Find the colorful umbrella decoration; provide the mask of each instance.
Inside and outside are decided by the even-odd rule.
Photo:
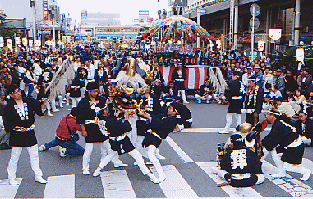
[[[167,43],[168,39],[172,39],[175,41],[182,39],[186,40],[187,43],[195,43],[196,41],[196,37],[199,35],[202,41],[206,41],[213,40],[215,39],[203,28],[195,22],[190,19],[180,16],[173,16],[168,18],[160,20],[155,21],[153,25],[151,26],[150,30],[146,30],[142,35],[142,39],[151,39],[152,37],[157,38],[158,38],[160,33],[162,35],[158,41]]]

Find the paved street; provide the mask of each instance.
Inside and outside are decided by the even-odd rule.
[[[227,106],[214,104],[197,104],[191,98],[188,107],[192,110],[193,122],[193,129],[178,133],[171,133],[168,139],[163,141],[160,147],[160,153],[167,158],[160,161],[168,178],[160,184],[152,184],[147,176],[143,176],[137,166],[133,165],[134,160],[128,155],[124,155],[119,158],[124,162],[130,165],[128,167],[115,169],[111,163],[104,168],[100,177],[84,176],[81,170],[82,156],[61,158],[56,147],[45,152],[40,152],[40,166],[44,173],[44,178],[48,180],[48,184],[42,185],[34,182],[34,174],[31,169],[27,152],[23,150],[18,166],[17,176],[21,181],[20,186],[8,186],[6,169],[10,156],[10,150],[0,151],[1,160],[0,167],[0,198],[8,197],[25,198],[53,198],[57,197],[70,198],[135,197],[239,197],[243,196],[254,197],[272,197],[313,196],[313,177],[307,182],[300,181],[301,174],[290,173],[288,178],[280,180],[274,180],[269,177],[268,172],[276,172],[270,156],[265,160],[269,161],[264,165],[266,169],[265,173],[266,181],[262,184],[248,188],[216,187],[224,181],[211,172],[211,167],[216,166],[216,155],[217,143],[226,141],[228,135],[219,135],[213,128],[224,128]],[[36,133],[39,144],[51,141],[54,137],[56,128],[61,118],[66,114],[69,107],[65,106],[60,112],[54,113],[54,117],[38,117],[36,121]],[[306,148],[303,163],[313,171],[313,148]],[[90,170],[94,171],[98,165],[100,157],[100,146],[96,146],[91,159]],[[84,146],[84,139],[81,138],[78,143]]]

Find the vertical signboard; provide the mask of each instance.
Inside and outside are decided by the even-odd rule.
[[[4,45],[3,37],[0,37],[0,47],[1,49]]]

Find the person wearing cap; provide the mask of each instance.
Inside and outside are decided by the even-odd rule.
[[[261,113],[263,102],[263,96],[264,98],[263,90],[262,88],[256,85],[256,78],[253,74],[253,76],[249,77],[245,100],[245,108],[243,109],[246,114],[246,122],[251,124],[254,126],[259,120],[259,114]]]
[[[227,134],[229,133],[229,129],[232,123],[232,116],[235,114],[237,122],[237,126],[241,124],[241,109],[243,108],[243,104],[245,92],[244,87],[240,80],[239,81],[240,72],[238,71],[233,71],[232,76],[232,81],[229,82],[228,88],[226,91],[226,97],[229,103],[230,103],[228,109],[226,116],[226,125],[223,130],[218,133],[223,134]]]
[[[3,121],[6,132],[10,132],[9,144],[12,148],[11,157],[7,168],[9,183],[12,185],[18,185],[16,178],[17,164],[22,151],[23,147],[26,147],[29,153],[31,166],[35,174],[35,181],[44,184],[48,182],[42,178],[43,174],[39,166],[39,159],[37,139],[36,138],[34,129],[35,127],[35,114],[42,116],[44,115],[43,110],[45,108],[43,104],[42,107],[39,102],[32,98],[22,98],[22,93],[18,86],[14,84],[12,84],[7,87],[7,92],[10,97],[10,99],[4,109]]]
[[[77,107],[78,115],[77,113],[76,120],[77,124],[81,124],[82,130],[82,135],[85,139],[85,151],[83,157],[82,169],[85,176],[90,174],[89,170],[89,166],[90,158],[92,151],[93,151],[94,143],[101,143],[101,150],[102,158],[104,158],[106,154],[104,150],[108,148],[108,136],[103,134],[102,133],[99,128],[98,122],[97,120],[99,111],[105,106],[105,99],[99,96],[99,85],[95,82],[89,82],[86,87],[86,95],[79,103]],[[124,166],[128,166],[119,161],[114,161],[115,167]]]
[[[228,184],[234,187],[248,187],[260,184],[264,182],[264,175],[262,174],[261,165],[262,165],[258,156],[250,149],[246,147],[242,137],[240,134],[235,134],[230,137],[231,145],[232,143],[232,148],[225,154],[220,163],[220,169],[213,166],[213,173],[217,173],[219,177],[223,178],[227,180]]]
[[[263,149],[264,155],[262,158],[263,161],[267,155],[271,152],[272,158],[277,167],[278,173],[273,174],[270,176],[277,178],[286,177],[286,171],[289,171],[299,173],[304,175],[300,178],[302,181],[306,181],[309,179],[311,171],[301,165],[304,152],[304,145],[301,136],[297,131],[296,128],[285,122],[282,118],[280,113],[277,110],[273,109],[268,111],[266,115],[266,119],[272,126],[270,133],[263,138],[261,142]]]
[[[254,67],[256,79],[256,85],[257,85],[262,88],[263,88],[264,81],[263,80],[263,74],[260,66],[258,65],[260,64],[256,64]]]
[[[207,78],[204,83],[204,84],[200,86],[199,94],[198,92],[197,94],[196,92],[195,97],[199,104],[200,103],[203,101],[206,101],[207,104],[209,104],[211,99],[212,99],[212,96],[214,88],[212,86],[209,79]]]
[[[178,90],[178,96],[181,96],[184,104],[185,103],[188,104],[186,96],[185,87],[185,83],[184,83],[186,79],[186,71],[183,67],[183,65],[181,61],[178,61],[177,66],[173,71],[172,74],[172,78],[171,78],[174,82],[174,83]]]
[[[81,131],[81,125],[76,123],[77,108],[72,108],[70,114],[67,115],[62,118],[56,130],[56,134],[55,138],[51,142],[47,143],[44,144],[39,147],[39,151],[46,151],[53,147],[59,146],[59,152],[61,157],[80,155],[83,155],[85,150],[80,145],[75,142],[79,141],[72,135],[78,136],[79,135],[74,133],[77,131]]]
[[[313,138],[313,123],[312,119],[308,117],[308,114],[306,110],[304,109],[299,112],[299,120],[296,120],[295,124],[294,122],[294,126],[295,126],[297,131],[301,136],[303,143],[307,146],[313,146],[312,140]]]
[[[283,96],[285,95],[285,78],[283,72],[283,70],[282,69],[278,69],[276,73],[277,74],[277,78],[276,82],[277,81],[275,85],[277,86],[279,91],[280,91]]]

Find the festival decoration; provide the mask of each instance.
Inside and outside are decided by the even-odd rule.
[[[169,39],[176,41],[184,39],[188,45],[188,43],[195,43],[197,38],[195,37],[200,36],[201,40],[204,41],[214,40],[212,36],[202,27],[195,22],[188,18],[187,18],[180,16],[173,16],[171,17],[165,19],[157,20],[156,20],[149,30],[145,31],[142,35],[142,39],[148,39],[155,38],[157,41],[162,42],[168,43]]]

